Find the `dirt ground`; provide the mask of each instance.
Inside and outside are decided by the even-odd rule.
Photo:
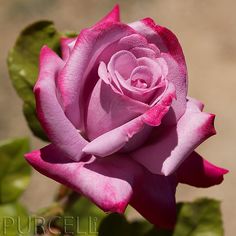
[[[236,146],[235,142],[236,138],[235,110],[236,88],[236,16],[235,12],[236,6],[236,0],[227,0],[223,1],[217,0],[151,0],[147,1],[131,0],[118,1],[121,7],[123,21],[130,22],[149,16],[153,18],[160,24],[166,26],[176,33],[182,45],[186,56],[189,74],[189,94],[194,97],[205,102],[206,110],[217,115],[216,122],[217,135],[207,141],[199,148],[199,152],[212,162],[229,169],[230,173],[226,176],[224,184],[208,189],[199,189],[186,186],[179,186],[176,200],[191,200],[197,197],[206,196],[212,197],[222,200],[222,207],[226,236],[235,236],[236,204],[236,169],[235,160]],[[40,19],[48,19],[53,20],[59,30],[74,30],[78,31],[82,28],[91,25],[106,13],[114,5],[115,1],[107,0],[20,0],[0,0],[0,26],[1,30],[0,43],[0,76],[1,80],[0,91],[0,139],[22,136],[30,136],[32,140],[32,148],[39,148],[43,143],[32,136],[24,120],[21,110],[21,103],[9,81],[5,62],[8,50],[13,44],[20,30],[28,24]],[[32,211],[38,208],[49,204],[57,187],[55,182],[35,172],[29,188],[24,195],[22,201],[27,204]]]

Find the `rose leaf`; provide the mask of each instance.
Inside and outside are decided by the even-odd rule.
[[[16,203],[1,204],[0,207],[0,235],[15,236],[15,235],[28,236],[32,236],[35,228],[34,223],[31,218],[30,218],[26,209],[19,203],[15,202]]]
[[[38,66],[39,56],[40,50],[43,45],[47,45],[55,51],[59,53],[59,42],[60,34],[56,30],[52,22],[48,21],[39,21],[25,28],[20,34],[16,41],[15,45],[10,51],[8,57],[8,68],[10,76],[12,83],[18,94],[23,101],[23,111],[29,126],[34,134],[38,137],[44,140],[47,140],[46,136],[43,131],[39,122],[37,119],[35,109],[35,101],[33,92],[33,88],[37,78],[38,72]]]
[[[212,199],[203,198],[195,201],[191,203],[186,202],[184,203],[179,203],[178,206],[179,210],[177,224],[173,236],[224,236],[223,230],[223,226],[221,217],[220,202],[216,200]]]
[[[20,138],[22,139],[17,139],[5,141],[0,143],[0,203],[7,203],[15,201],[19,198],[24,191],[28,185],[30,180],[31,170],[30,166],[28,165],[23,156],[23,154],[29,151],[29,141],[25,138]]]

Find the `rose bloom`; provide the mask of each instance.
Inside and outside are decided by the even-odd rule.
[[[133,207],[150,222],[158,227],[170,228],[174,226],[176,218],[175,190],[178,183],[183,183],[198,187],[207,187],[221,183],[227,170],[215,166],[205,160],[194,151],[197,146],[216,132],[213,125],[215,115],[203,112],[203,103],[187,96],[187,68],[181,47],[175,35],[169,30],[156,24],[152,19],[148,18],[129,24],[120,23],[119,9],[117,5],[109,14],[92,27],[82,30],[76,38],[61,38],[61,45],[62,58],[46,46],[41,49],[40,60],[40,70],[37,82],[34,88],[38,118],[51,142],[48,146],[25,155],[29,163],[41,173],[63,184],[84,195],[105,211],[123,213],[129,203]]]

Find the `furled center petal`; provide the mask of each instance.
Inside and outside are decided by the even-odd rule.
[[[137,51],[138,47],[135,47],[135,50],[121,50],[114,54],[110,59],[107,65],[103,62],[101,62],[98,71],[99,76],[105,83],[109,84],[114,91],[127,96],[131,98],[148,104],[152,104],[152,101],[157,99],[156,95],[160,96],[160,91],[164,91],[163,87],[168,83],[165,83],[165,79],[168,73],[168,68],[165,60],[160,57],[157,53],[155,58],[153,53],[147,53],[147,50],[143,50],[143,47],[141,47],[137,56]],[[144,54],[142,58],[142,53]]]
[[[150,87],[152,83],[152,76],[153,76],[151,71],[150,71],[148,67],[144,66],[140,66],[138,67],[137,67],[133,70],[131,75],[130,78],[130,82],[131,86],[138,88],[145,89]]]
[[[134,55],[131,52],[124,50],[118,52],[112,56],[108,65],[108,70],[111,75],[114,75],[114,71],[118,71],[119,73],[125,80],[129,78],[133,70],[138,64],[137,60]]]

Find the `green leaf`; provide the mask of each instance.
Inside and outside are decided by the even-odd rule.
[[[130,234],[130,226],[126,219],[124,215],[114,213],[109,215],[105,218],[104,218],[100,225],[99,230],[98,236],[111,236],[109,235],[116,236],[121,236],[119,235],[125,236],[129,236]]]
[[[177,209],[178,207],[178,217],[176,226],[174,230],[157,229],[152,225],[146,221],[141,220],[136,222],[128,222],[123,215],[111,214],[104,218],[100,225],[99,232],[98,236],[111,236],[109,235],[118,236],[122,235],[127,236],[223,236],[223,231],[220,208],[220,204],[218,201],[210,199],[200,199],[190,203],[179,203]]]
[[[152,234],[148,234],[152,231],[153,227],[154,226],[147,221],[141,220],[140,220],[139,221],[135,221],[130,223],[130,233],[131,231],[130,235],[141,236],[145,236],[150,235]]]
[[[157,229],[154,227],[145,234],[143,235],[146,236],[173,236],[173,231],[171,230],[161,229]]]
[[[29,141],[25,137],[21,139],[17,139],[5,141],[0,143],[0,203],[6,203],[14,201],[19,198],[28,185],[30,179],[31,169],[25,160],[23,156],[25,153],[29,151]]]
[[[87,199],[83,197],[79,197],[77,195],[73,202],[72,203],[72,204],[67,207],[62,217],[56,223],[57,226],[66,231],[63,233],[69,233],[73,232],[73,235],[85,235],[96,235],[97,230],[98,232],[98,227],[101,221],[104,217],[105,213],[97,207]]]
[[[116,236],[121,236],[119,235],[126,236],[170,236],[172,235],[172,231],[155,229],[152,224],[146,221],[142,220],[137,221],[133,222],[128,222],[125,217],[126,216],[114,213],[113,213],[104,218],[100,225],[99,229],[99,233],[98,236],[111,236],[109,235]]]
[[[203,198],[195,201],[191,203],[179,203],[179,211],[177,224],[174,232],[173,236],[224,236],[223,229],[220,207],[220,202],[212,199]]]
[[[17,40],[14,46],[10,51],[8,57],[8,67],[11,80],[18,94],[22,99],[24,103],[23,108],[24,114],[28,122],[28,124],[31,129],[36,136],[44,140],[48,140],[47,139],[36,116],[35,107],[35,101],[33,92],[33,88],[37,78],[38,72],[39,56],[40,50],[43,45],[47,45],[55,51],[59,53],[59,44],[60,34],[56,30],[52,22],[50,21],[39,21],[29,26],[22,31]]]
[[[28,236],[32,235],[35,230],[34,223],[28,215],[27,211],[23,206],[18,203],[9,203],[11,204],[6,204],[0,205],[0,235],[11,236],[21,235],[22,236]]]

